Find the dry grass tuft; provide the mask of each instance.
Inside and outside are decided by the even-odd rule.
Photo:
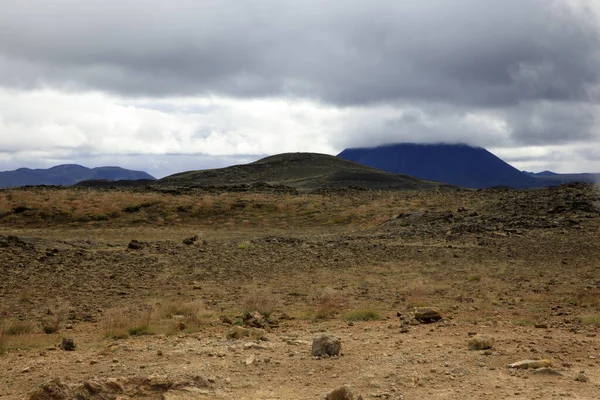
[[[588,315],[581,318],[581,320],[582,324],[587,325],[591,325],[600,326],[600,315],[596,314],[597,315]]]
[[[5,337],[3,340],[3,351],[6,352],[20,350],[46,348],[56,344],[56,338],[53,336],[49,336],[41,332],[39,333],[29,333],[15,336]]]
[[[278,296],[265,290],[250,289],[243,298],[242,305],[243,312],[258,312],[268,318],[279,306],[281,302]]]
[[[600,307],[600,294],[595,291],[580,291],[575,297],[575,298],[571,300],[571,303],[576,306],[593,307]]]
[[[153,310],[152,306],[136,310],[124,308],[117,308],[108,310],[105,314],[102,321],[103,335],[108,338],[115,339],[124,339],[131,335],[140,335],[151,334],[150,323]]]
[[[108,338],[117,339],[122,339],[129,336],[128,332],[131,325],[130,317],[126,309],[120,308],[112,309],[106,311],[103,317],[102,324],[103,335]]]
[[[250,242],[248,241],[243,241],[238,244],[238,249],[243,250],[244,250],[250,247]]]
[[[34,332],[34,326],[31,322],[27,321],[14,320],[8,323],[4,329],[4,333],[9,336],[15,336],[27,334]]]
[[[158,314],[160,317],[167,318],[171,318],[175,316],[195,317],[201,314],[205,309],[202,303],[197,301],[186,301],[178,299],[176,300],[170,300],[163,303],[159,305]]]
[[[61,324],[67,312],[68,307],[64,306],[58,306],[53,309],[48,309],[46,317],[42,318],[41,323],[43,332],[47,334],[59,333]]]
[[[332,318],[348,307],[349,301],[346,294],[338,290],[336,290],[330,287],[325,287],[317,293],[316,300],[315,319],[320,320]]]
[[[160,325],[165,325],[165,319],[168,333],[183,331],[190,333],[197,331],[199,327],[206,323],[206,321],[213,317],[213,313],[206,309],[203,303],[199,301],[186,301],[180,299],[168,300],[158,306],[157,316],[160,320],[155,322]]]
[[[169,300],[152,306],[147,306],[139,309],[117,308],[109,310],[105,313],[102,323],[104,337],[115,339],[122,339],[132,336],[150,335],[156,333],[174,333],[182,331],[189,333],[196,332],[201,325],[205,324],[207,320],[213,316],[212,312],[207,311],[201,302],[195,301]]]
[[[406,291],[406,304],[408,309],[411,309],[415,307],[423,307],[428,305],[428,291],[425,285],[419,281],[416,283]]]

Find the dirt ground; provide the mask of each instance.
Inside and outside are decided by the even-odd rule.
[[[0,399],[282,399],[321,399],[331,390],[346,384],[365,398],[396,399],[600,399],[600,193],[591,185],[570,185],[557,188],[526,191],[492,190],[460,192],[461,205],[457,207],[457,193],[439,194],[435,209],[424,203],[398,203],[398,213],[370,225],[354,224],[346,216],[341,223],[325,223],[304,218],[277,225],[251,225],[241,209],[229,224],[199,219],[161,225],[13,223],[0,224],[0,305],[2,332],[0,339]],[[342,340],[340,356],[316,357],[310,353],[313,338],[327,331]],[[413,318],[415,307],[436,307],[443,319],[426,324]],[[387,192],[352,194],[372,210],[379,199],[390,198]],[[548,360],[548,369],[516,369],[507,365],[523,360]],[[469,339],[485,336],[494,339],[491,349],[469,350]],[[243,313],[255,311],[265,316],[255,323],[264,327],[251,329]],[[251,336],[233,340],[227,335],[239,325]],[[331,193],[328,202],[347,202],[348,193]],[[61,347],[62,338],[74,339],[74,352]],[[386,199],[385,208],[395,207]]]

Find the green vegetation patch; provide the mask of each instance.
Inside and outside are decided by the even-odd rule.
[[[342,319],[348,321],[372,321],[381,319],[381,315],[377,311],[371,310],[356,310],[347,312],[342,315]]]

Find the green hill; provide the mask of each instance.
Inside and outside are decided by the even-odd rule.
[[[262,159],[252,163],[224,168],[184,172],[172,175],[159,180],[157,185],[208,186],[223,186],[249,184],[263,182],[272,185],[284,185],[302,189],[312,189],[322,187],[340,188],[345,187],[358,187],[370,189],[424,189],[442,186],[449,186],[434,182],[421,180],[410,176],[390,173],[328,155],[312,153],[285,153]]]

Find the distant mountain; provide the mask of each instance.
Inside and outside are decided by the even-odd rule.
[[[551,182],[555,184],[562,184],[578,182],[587,183],[600,183],[600,173],[568,173],[564,174],[560,173],[556,173],[552,171],[545,170],[541,172],[535,173],[536,172],[522,171],[531,176],[536,178],[547,182]]]
[[[175,174],[156,181],[155,186],[221,186],[244,185],[263,182],[272,185],[282,185],[304,189],[311,189],[325,187],[331,188],[358,187],[373,189],[424,189],[445,186],[435,182],[428,182],[409,176],[386,172],[332,156],[323,154],[309,153],[286,153],[268,157],[252,163],[217,169],[192,171]]]
[[[546,170],[538,173],[533,173],[533,175],[538,176],[548,177],[549,176],[554,176],[558,175],[557,173],[550,171]]]
[[[99,167],[91,169],[77,164],[66,164],[53,167],[46,169],[36,169],[22,168],[12,171],[0,172],[0,187],[16,187],[30,185],[59,185],[68,186],[86,180],[131,180],[146,179],[155,180],[155,178],[145,172],[129,170],[118,167]]]
[[[546,173],[547,171],[542,172],[533,174],[534,177],[541,180],[554,182],[557,184],[562,184],[576,182],[596,183],[600,183],[600,174],[596,173],[580,173],[568,174],[550,173]]]
[[[347,149],[340,153],[338,157],[390,172],[409,175],[422,179],[431,180],[469,188],[485,188],[497,186],[507,186],[515,188],[525,188],[547,186],[557,183],[535,177],[518,170],[483,148],[459,144],[409,144],[405,143],[369,148],[355,148]]]

